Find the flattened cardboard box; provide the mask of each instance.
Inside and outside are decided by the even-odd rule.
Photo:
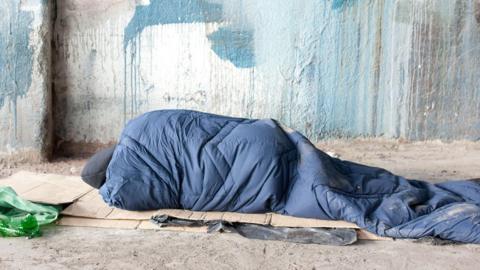
[[[128,211],[109,207],[101,198],[98,191],[86,184],[77,176],[67,176],[51,174],[42,174],[22,171],[0,181],[0,185],[10,186],[23,198],[31,201],[55,205],[72,203],[61,213],[65,216],[56,223],[60,225],[111,228],[138,229],[150,229],[176,231],[201,232],[206,232],[206,227],[167,227],[161,228],[149,221],[151,216],[163,214],[178,218],[193,220],[224,220],[230,222],[237,222],[286,227],[312,227],[335,228],[352,228],[357,229],[359,239],[368,239],[375,240],[386,239],[360,229],[354,224],[348,222],[290,217],[272,213],[260,214],[247,214],[227,212],[199,212],[177,209],[166,209],[155,211]]]
[[[320,220],[316,219],[300,218],[285,216],[273,213],[259,214],[247,214],[231,212],[204,212],[175,209],[165,209],[153,211],[128,211],[109,207],[101,198],[97,190],[92,190],[62,211],[62,215],[95,219],[118,220],[148,220],[155,215],[167,215],[178,218],[192,220],[201,220],[205,221],[218,220],[222,220],[230,222],[238,222],[265,225],[289,227],[315,227],[338,228],[350,228],[359,229],[357,225],[343,221]]]
[[[0,186],[9,186],[14,189],[17,194],[22,198],[33,202],[57,205],[71,203],[78,199],[93,189],[93,188],[86,184],[77,176],[69,176],[50,174],[42,174],[31,172],[21,171],[7,178],[0,180]]]
[[[139,229],[148,229],[189,232],[207,232],[207,227],[160,227],[150,222],[150,218],[155,215],[167,215],[181,219],[209,221],[214,220],[222,220],[230,222],[237,222],[284,227],[311,227],[334,228],[352,228],[357,229],[357,234],[359,239],[375,240],[386,240],[389,238],[383,238],[366,231],[359,229],[358,225],[343,221],[337,221],[290,217],[273,213],[259,214],[246,214],[230,212],[203,212],[175,209],[165,209],[154,211],[128,211],[109,207],[105,204],[96,190],[92,190],[65,209],[62,214],[66,216],[58,222],[59,225],[110,228]]]

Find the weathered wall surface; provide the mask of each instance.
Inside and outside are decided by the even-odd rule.
[[[30,159],[41,159],[48,155],[48,149],[50,145],[52,126],[50,111],[51,105],[50,87],[51,83],[50,63],[51,55],[52,20],[51,16],[52,3],[40,0],[9,0],[0,2],[0,156],[15,154]]]
[[[315,139],[335,137],[380,136],[417,140],[434,139],[480,139],[480,0],[399,0],[385,1],[363,0],[237,0],[139,0],[135,1],[59,0],[55,39],[56,45],[55,106],[56,134],[62,141],[106,143],[116,139],[125,122],[144,111],[168,108],[188,108],[223,114],[262,118],[275,118]]]

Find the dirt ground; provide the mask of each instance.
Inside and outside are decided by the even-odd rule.
[[[340,247],[295,244],[279,242],[250,240],[233,234],[207,234],[107,229],[65,227],[51,226],[44,229],[44,236],[36,239],[10,238],[0,240],[0,269],[261,269],[442,269],[478,269],[480,262],[480,245],[449,245],[437,246],[426,243],[419,243],[409,240],[383,241],[360,241],[352,246]],[[411,178],[437,182],[448,179],[480,178],[480,143],[460,142],[446,144],[439,142],[415,143],[381,140],[354,140],[352,141],[333,141],[318,143],[319,148],[345,159],[386,168],[395,173]],[[86,159],[77,159],[58,159],[50,163],[32,164],[18,164],[5,159],[0,159],[0,177],[4,177],[20,170],[78,175]]]

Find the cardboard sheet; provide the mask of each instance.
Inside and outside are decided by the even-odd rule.
[[[207,233],[208,229],[208,226],[192,227],[160,227],[153,223],[148,220],[126,220],[104,219],[97,219],[66,216],[57,221],[57,225],[65,226],[86,227],[104,228],[127,229],[153,230],[162,231],[184,232],[197,233]],[[357,234],[357,238],[361,240],[380,240],[384,241],[387,240],[391,240],[390,238],[380,237],[367,231],[356,229]]]
[[[337,221],[290,217],[272,213],[260,214],[247,214],[227,212],[202,212],[177,209],[164,209],[156,211],[128,211],[112,208],[105,204],[96,190],[93,190],[88,193],[66,208],[62,213],[64,216],[57,224],[68,226],[111,228],[134,229],[151,229],[165,231],[198,232],[207,232],[207,227],[160,227],[150,222],[151,215],[167,215],[183,219],[208,221],[213,220],[223,220],[231,222],[239,222],[265,225],[289,227],[311,227],[334,228],[352,228],[357,229],[357,234],[359,239],[375,240],[388,240],[388,238],[382,238],[363,230],[359,229],[357,225],[343,221]]]
[[[154,211],[128,211],[112,208],[103,202],[98,192],[83,182],[80,177],[49,174],[42,174],[22,171],[0,181],[0,185],[10,186],[23,198],[31,201],[49,204],[71,204],[61,212],[64,217],[57,222],[57,225],[112,228],[135,229],[148,229],[193,232],[207,232],[207,227],[165,227],[161,228],[149,221],[151,216],[164,214],[178,218],[194,220],[223,220],[231,222],[239,222],[274,226],[293,227],[352,228],[356,229],[359,239],[381,240],[388,239],[380,237],[360,229],[354,224],[343,221],[319,220],[278,215],[273,213],[259,214],[247,214],[227,212],[199,212],[177,209],[166,209]]]
[[[308,227],[331,228],[351,228],[358,229],[359,227],[355,224],[343,221],[324,220],[286,216],[273,213],[259,214],[249,214],[226,212],[199,212],[175,209],[164,209],[156,212],[155,215],[161,215],[165,214],[171,216],[184,219],[193,220],[202,220],[206,221],[219,220],[224,220],[230,222],[238,222],[255,224],[276,226],[279,227]]]
[[[73,217],[65,216],[67,217],[63,217],[57,221],[57,225],[69,226],[84,227],[110,228],[123,229],[137,229],[142,221],[138,220],[130,220],[96,219],[89,218]]]
[[[21,171],[5,179],[0,180],[0,186],[11,186],[21,198],[35,202],[57,205],[71,203],[73,202],[93,189],[93,188],[83,182],[79,176],[67,176],[51,174],[43,174]]]
[[[125,220],[103,219],[97,219],[65,216],[57,221],[57,225],[65,226],[86,227],[104,228],[127,229],[154,230],[163,231],[190,232],[203,233],[207,233],[208,226],[192,227],[160,227],[147,220]]]
[[[175,209],[164,209],[156,211],[128,211],[112,208],[105,204],[96,190],[92,190],[62,211],[62,215],[95,219],[120,220],[149,220],[152,215],[167,215],[183,219],[208,221],[215,220],[224,220],[230,222],[237,222],[276,226],[287,227],[314,227],[337,228],[353,228],[358,229],[357,225],[343,221],[320,220],[316,219],[300,218],[280,215],[272,213],[260,214],[248,214],[229,212],[203,212]]]
[[[62,215],[95,219],[120,220],[148,220],[158,211],[129,211],[113,208],[108,206],[102,199],[97,190],[92,190],[86,194],[70,205],[62,211]]]

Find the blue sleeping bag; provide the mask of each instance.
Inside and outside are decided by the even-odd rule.
[[[187,110],[164,110],[146,113],[129,122],[121,136],[107,170],[107,180],[100,189],[103,199],[111,206],[129,210],[149,210],[167,208],[175,208],[202,211],[227,211],[247,213],[275,212],[298,217],[348,221],[378,235],[399,238],[417,238],[429,236],[469,243],[480,243],[480,183],[473,181],[452,181],[436,184],[406,179],[379,168],[366,166],[334,158],[317,149],[300,133],[286,129],[274,120],[258,120],[227,117]]]

